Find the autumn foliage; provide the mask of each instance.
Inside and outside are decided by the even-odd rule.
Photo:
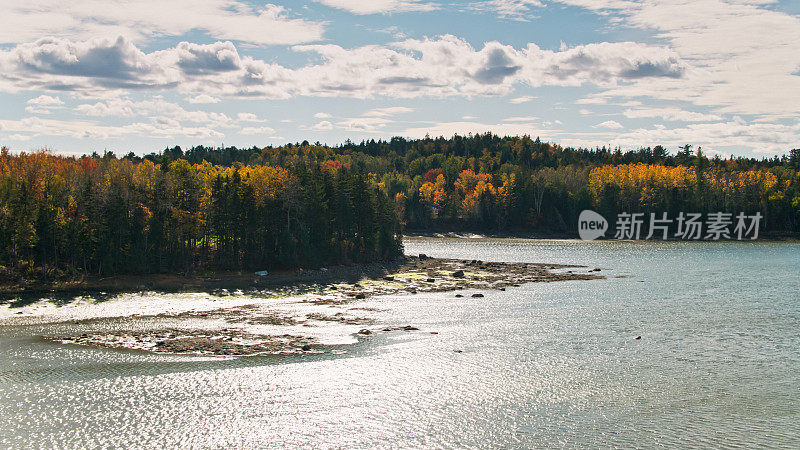
[[[0,264],[9,268],[60,268],[77,272],[107,274],[175,271],[190,272],[207,268],[228,269],[256,269],[319,265],[393,258],[402,253],[394,203],[364,175],[355,173],[340,165],[335,171],[313,168],[291,170],[270,165],[222,166],[204,161],[195,165],[184,159],[161,163],[104,157],[70,158],[41,152],[12,155],[4,150],[0,156]]]
[[[401,225],[413,231],[521,232],[575,236],[578,214],[590,208],[612,219],[619,213],[666,213],[673,218],[681,211],[707,214],[713,212],[762,214],[764,232],[796,235],[800,229],[800,150],[769,159],[707,157],[686,145],[673,155],[660,145],[632,151],[564,148],[525,136],[500,138],[489,133],[433,139],[350,142],[334,147],[304,143],[250,149],[194,147],[185,151],[178,147],[147,155],[63,157],[44,152],[0,155],[0,265],[9,268],[67,268],[75,272],[104,274],[312,266],[389,258],[401,254]]]

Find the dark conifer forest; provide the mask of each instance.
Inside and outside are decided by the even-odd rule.
[[[658,146],[635,150],[566,148],[527,137],[502,137],[486,134],[433,139],[350,142],[334,147],[305,142],[277,147],[171,148],[144,156],[104,153],[71,158],[46,152],[12,153],[4,148],[0,157],[0,263],[5,271],[55,271],[74,274],[189,273],[206,270],[252,270],[309,267],[391,259],[402,255],[402,230],[418,232],[462,231],[509,234],[575,236],[578,213],[591,208],[610,218],[621,212],[738,212],[763,214],[762,230],[779,236],[796,236],[800,227],[800,149],[767,159],[706,157],[701,149],[687,145],[676,150]]]

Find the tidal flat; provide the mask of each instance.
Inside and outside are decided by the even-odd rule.
[[[68,333],[42,335],[43,340],[62,344],[141,351],[163,354],[238,356],[317,353],[340,353],[346,351],[329,343],[330,324],[338,326],[338,332],[365,338],[380,333],[411,332],[437,333],[412,324],[388,327],[369,315],[370,309],[359,307],[359,302],[375,296],[402,295],[451,291],[466,302],[491,302],[491,291],[504,290],[528,283],[601,279],[601,268],[555,264],[492,262],[477,260],[433,258],[420,254],[386,266],[359,272],[363,267],[343,267],[312,271],[297,272],[294,277],[285,273],[276,278],[238,275],[236,279],[245,280],[239,289],[218,287],[222,280],[217,277],[206,284],[199,282],[183,286],[193,297],[183,303],[147,304],[148,291],[120,294],[108,303],[92,301],[92,293],[87,293],[83,301],[61,311],[31,308],[15,311],[1,320],[6,324],[76,324]],[[76,312],[78,317],[62,315],[67,309]],[[123,306],[127,303],[140,304],[141,308]],[[315,273],[319,275],[320,282],[313,282]],[[227,297],[236,297],[233,302],[226,302]]]

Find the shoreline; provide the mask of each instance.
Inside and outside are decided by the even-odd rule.
[[[86,275],[76,278],[48,282],[25,280],[13,283],[0,283],[0,304],[9,303],[24,305],[43,296],[68,297],[72,295],[91,294],[111,295],[129,292],[154,291],[167,293],[186,292],[204,292],[212,290],[229,289],[288,288],[355,280],[365,277],[382,276],[406,264],[411,256],[405,256],[395,260],[332,266],[316,269],[289,269],[272,272],[262,278],[251,271],[217,271],[211,270],[188,276],[175,273],[149,274],[129,274],[101,277],[94,275]],[[479,239],[565,240],[581,241],[577,237],[564,234],[549,235],[521,233],[479,234],[468,232],[419,232],[409,231],[403,237],[409,239],[433,238],[462,240]],[[754,240],[733,240],[715,241],[695,240],[689,241],[677,239],[660,240],[622,241],[647,243],[682,242],[722,243],[727,242],[754,243],[800,243],[800,237],[781,233]],[[619,240],[600,238],[597,242],[613,242]]]
[[[175,274],[128,274],[105,277],[87,276],[75,279],[50,282],[24,282],[0,285],[0,304],[20,298],[23,305],[33,297],[41,297],[47,295],[64,296],[86,294],[98,294],[109,295],[132,292],[153,291],[166,293],[187,292],[203,292],[227,289],[271,289],[349,281],[369,277],[380,276],[402,266],[408,257],[390,261],[333,266],[329,268],[283,270],[272,272],[263,277],[249,271],[206,271],[201,274],[190,276]]]
[[[183,275],[176,273],[148,274],[127,274],[104,277],[90,275],[48,282],[25,280],[12,283],[0,283],[0,304],[9,303],[24,305],[42,296],[58,296],[67,297],[71,295],[90,294],[110,295],[140,291],[154,291],[167,293],[184,292],[200,292],[223,289],[249,289],[303,286],[355,280],[365,277],[382,276],[404,265],[412,256],[405,256],[395,260],[332,266],[316,269],[289,269],[272,272],[262,278],[251,271],[220,271],[208,270],[196,275]],[[505,233],[493,234],[480,234],[468,232],[421,232],[409,231],[403,237],[409,239],[433,238],[462,240],[479,239],[565,240],[581,241],[577,237],[565,234]],[[770,234],[756,240],[731,240],[717,241],[668,239],[660,240],[622,241],[659,243],[668,242],[699,242],[718,243],[729,242],[752,243],[800,243],[800,236],[788,234]],[[618,241],[614,239],[599,238],[596,242]]]
[[[236,294],[223,289],[207,294],[210,299],[203,307],[179,298],[172,301],[183,306],[183,310],[159,310],[157,300],[149,300],[141,292],[150,311],[114,309],[115,304],[107,305],[114,313],[104,316],[90,314],[92,309],[103,308],[104,303],[81,304],[85,317],[23,315],[23,307],[0,323],[7,325],[58,325],[59,333],[40,337],[50,342],[88,347],[147,351],[151,353],[217,356],[248,356],[282,354],[307,354],[340,352],[320,337],[333,330],[340,336],[349,336],[352,341],[383,333],[424,331],[413,324],[390,326],[371,317],[369,312],[375,310],[367,303],[371,297],[394,295],[402,296],[428,292],[453,292],[465,302],[482,302],[493,291],[501,291],[527,283],[603,279],[602,269],[582,266],[535,263],[508,263],[432,258],[422,255],[407,258],[400,264],[382,268],[366,277],[363,266],[342,271],[332,268],[322,272],[333,281],[305,286],[306,292],[271,290],[257,283],[249,293],[243,285]],[[238,277],[229,277],[213,283],[235,281]],[[348,275],[350,280],[342,280],[342,275]],[[195,290],[203,284],[190,286]],[[232,301],[226,303],[225,297],[231,297]]]
[[[433,238],[456,239],[512,239],[535,240],[564,240],[581,241],[579,236],[571,234],[526,233],[522,232],[494,233],[475,233],[467,231],[460,232],[446,231],[437,232],[435,231],[408,231],[404,234],[404,238]],[[800,242],[800,234],[784,233],[769,233],[755,240],[746,239],[741,241],[734,239],[728,239],[715,241],[702,239],[696,240],[687,240],[670,238],[666,240],[655,239],[647,240],[642,239],[638,240],[621,240],[605,237],[596,239],[595,241],[652,242],[704,242],[713,243],[736,242],[776,243],[791,242]]]

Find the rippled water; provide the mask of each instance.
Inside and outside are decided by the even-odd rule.
[[[42,342],[37,336],[53,331],[54,325],[18,326],[0,328],[0,447],[276,447],[285,446],[329,448],[575,447],[734,446],[799,447],[800,439],[800,245],[792,243],[651,243],[559,241],[408,239],[407,253],[486,260],[573,263],[603,268],[607,280],[533,284],[487,293],[485,299],[455,298],[453,293],[409,295],[372,299],[364,304],[381,309],[374,316],[388,324],[415,324],[421,332],[380,334],[360,339],[342,356],[332,355],[226,359],[169,356],[58,345]]]

